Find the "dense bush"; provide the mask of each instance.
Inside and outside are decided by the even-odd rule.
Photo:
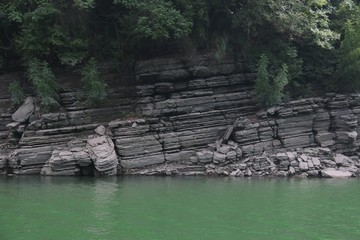
[[[307,86],[315,83],[339,91],[357,88],[356,80],[358,73],[356,51],[357,51],[356,36],[358,31],[359,1],[347,0],[310,0],[306,1],[292,0],[175,0],[77,0],[61,1],[39,0],[2,0],[0,4],[0,67],[6,70],[19,65],[11,63],[16,62],[26,67],[28,61],[35,58],[42,62],[46,61],[50,67],[82,66],[85,60],[94,57],[100,61],[107,61],[116,64],[126,61],[130,66],[136,59],[147,58],[172,53],[195,51],[211,50],[217,59],[226,54],[231,54],[237,59],[244,60],[248,70],[256,71],[256,64],[261,54],[266,53],[273,69],[283,69],[282,64],[287,64],[287,78],[292,86]]]
[[[334,84],[336,88],[347,91],[360,90],[360,17],[354,21],[347,21],[345,25],[345,33],[343,41],[341,42],[341,46],[339,50],[339,61],[338,70],[336,73],[336,81]]]
[[[84,86],[84,92],[85,94],[86,102],[92,105],[95,105],[104,101],[107,95],[106,93],[105,86],[102,80],[101,80],[99,72],[98,72],[96,60],[93,58],[91,58],[83,69],[81,75],[82,75],[82,79]]]
[[[19,82],[17,81],[12,81],[9,86],[9,89],[8,89],[10,93],[12,102],[15,105],[19,105],[24,102],[25,96],[25,95],[22,88],[21,87]]]
[[[54,75],[52,71],[49,67],[47,62],[35,58],[27,61],[27,71],[28,77],[34,87],[37,94],[40,99],[41,103],[46,109],[50,110],[55,108],[59,106],[58,86]]]
[[[263,107],[267,106],[271,106],[280,103],[284,95],[283,91],[288,82],[288,73],[286,64],[283,64],[281,68],[277,70],[275,76],[273,74],[269,74],[268,70],[269,68],[269,61],[267,55],[261,55],[258,65],[256,82],[255,86],[255,90],[257,98],[258,105]]]

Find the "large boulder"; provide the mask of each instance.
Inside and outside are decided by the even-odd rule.
[[[95,168],[99,173],[101,175],[112,176],[117,174],[118,160],[114,147],[114,144],[110,138],[105,136],[101,136],[99,137],[92,138],[87,141],[87,145],[89,152],[91,158],[94,164]]]
[[[76,160],[72,151],[67,149],[55,149],[52,153],[51,157],[46,163],[42,169],[41,172],[42,175],[55,176],[59,175],[64,176],[70,176],[77,175],[80,171],[79,167],[77,165]]]
[[[27,121],[35,110],[34,102],[32,97],[27,97],[25,101],[19,108],[12,116],[12,120],[16,122],[22,123]]]
[[[329,168],[321,171],[321,173],[322,177],[331,178],[348,178],[352,176],[352,173],[348,171],[342,171],[331,168]]]

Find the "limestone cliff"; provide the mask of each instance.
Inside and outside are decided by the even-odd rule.
[[[192,57],[175,57],[150,60],[137,63],[133,75],[124,79],[120,76],[107,75],[110,101],[100,108],[86,108],[79,100],[79,91],[68,87],[61,92],[62,110],[55,113],[41,113],[35,101],[32,111],[26,111],[19,115],[6,111],[8,100],[6,95],[1,101],[0,137],[2,146],[0,157],[0,169],[4,172],[19,174],[68,175],[165,174],[211,174],[239,176],[249,176],[278,175],[283,176],[305,174],[312,176],[359,175],[359,160],[357,153],[359,148],[358,121],[360,114],[360,95],[341,95],[329,94],[324,97],[305,99],[288,102],[262,111],[256,107],[253,90],[254,74],[245,72],[240,64],[235,64],[230,58],[217,61],[206,55]],[[22,115],[26,116],[26,120],[18,120]],[[12,78],[9,74],[1,78]],[[123,114],[133,111],[131,115]]]

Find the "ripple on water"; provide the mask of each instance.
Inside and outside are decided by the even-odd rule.
[[[0,239],[8,240],[27,239],[130,239],[159,240],[166,239],[197,240],[208,239],[360,239],[360,180],[286,179],[232,179],[228,178],[178,177],[149,177],[97,178],[61,178],[16,177],[0,180],[0,229]]]

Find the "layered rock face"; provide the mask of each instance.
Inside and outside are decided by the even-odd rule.
[[[46,162],[41,171],[41,175],[48,175],[52,176],[63,175],[71,176],[76,175],[91,175],[112,176],[117,174],[118,168],[118,160],[112,140],[106,136],[92,135],[86,140],[79,139],[76,141],[71,141],[66,147],[53,149],[50,159]]]
[[[136,100],[136,93],[135,82],[129,80],[127,76],[121,76],[108,74],[103,76],[107,80],[109,100],[101,105],[101,107],[93,108],[85,106],[81,101],[83,97],[80,91],[76,87],[67,87],[68,82],[79,82],[79,79],[73,77],[59,80],[63,87],[60,97],[61,108],[59,112],[47,113],[42,113],[38,103],[35,103],[36,107],[28,117],[27,111],[29,104],[25,102],[13,115],[8,113],[2,113],[1,116],[7,116],[3,123],[6,124],[4,134],[7,137],[4,139],[5,151],[10,151],[8,165],[10,173],[21,174],[39,174],[47,161],[50,159],[64,158],[52,152],[57,149],[68,149],[68,145],[75,139],[87,139],[89,135],[92,135],[95,128],[103,124],[107,125],[112,119],[120,118],[127,112],[131,112]],[[61,170],[66,175],[70,174],[66,167],[58,169],[55,168],[56,175],[62,175]],[[102,163],[99,163],[100,172],[103,170]],[[18,116],[26,117],[23,119],[19,120]],[[80,172],[72,170],[74,175]],[[97,150],[92,155],[98,155]],[[63,156],[68,160],[72,158]],[[115,172],[115,170],[111,169],[109,171]],[[7,103],[8,108],[11,104]],[[2,129],[2,125],[0,125],[0,130]]]
[[[341,95],[329,94],[322,98],[312,98],[293,101],[264,110],[257,109],[253,90],[254,74],[244,72],[242,66],[229,59],[218,61],[207,55],[192,57],[166,58],[140,62],[136,64],[133,78],[116,81],[116,76],[107,76],[110,100],[100,108],[87,108],[81,104],[79,93],[76,89],[66,88],[61,94],[62,108],[60,112],[41,114],[34,99],[34,109],[29,107],[29,101],[22,106],[14,119],[10,113],[2,113],[6,127],[4,141],[7,145],[0,154],[0,171],[18,174],[72,175],[91,175],[142,174],[148,175],[159,174],[201,175],[208,174],[239,176],[264,176],[268,175],[287,176],[295,175],[324,176],[358,176],[359,127],[357,122],[360,115],[360,95]],[[125,112],[132,109],[136,112],[130,116],[123,117]],[[338,156],[347,160],[339,163]]]
[[[1,84],[0,89],[0,151],[4,149],[4,145],[7,143],[7,139],[9,135],[9,132],[6,126],[8,124],[12,122],[12,114],[10,109],[11,103],[10,97],[11,99],[11,97],[8,91],[8,88],[11,81],[19,79],[21,75],[17,73],[9,73],[11,74],[6,74],[0,75],[0,80]]]
[[[120,161],[121,166],[126,170],[164,163],[191,163],[191,159],[196,159],[196,149],[203,148],[215,141],[222,132],[239,116],[244,116],[255,113],[256,109],[253,88],[254,74],[248,73],[242,73],[242,65],[236,65],[232,60],[224,59],[220,63],[205,55],[191,58],[167,58],[141,62],[136,65],[135,74],[137,81],[137,88],[138,100],[136,106],[136,112],[144,118],[142,119],[124,121],[118,120],[110,122],[109,125]]]
[[[356,111],[360,95],[345,96],[341,95],[328,94],[326,98],[313,98],[294,101],[261,111],[256,114],[238,118],[233,124],[227,125],[227,131],[220,131],[213,141],[205,147],[187,148],[182,147],[181,133],[172,131],[172,137],[165,138],[166,133],[161,132],[166,124],[164,118],[160,129],[151,128],[151,123],[144,120],[114,122],[110,124],[119,155],[126,173],[151,175],[156,174],[186,174],[190,172],[199,175],[210,174],[238,176],[287,176],[296,175],[337,177],[356,176],[360,173],[359,169],[360,165],[358,154],[358,140],[357,136],[358,126],[357,119],[358,115]],[[345,110],[341,107],[334,107],[345,100],[348,104]],[[185,166],[196,166],[201,168],[194,168],[184,172]],[[154,162],[150,160],[152,156],[156,156]],[[352,157],[347,157],[341,153],[346,154]],[[136,136],[133,140],[130,136]],[[150,158],[146,162],[146,156]]]

